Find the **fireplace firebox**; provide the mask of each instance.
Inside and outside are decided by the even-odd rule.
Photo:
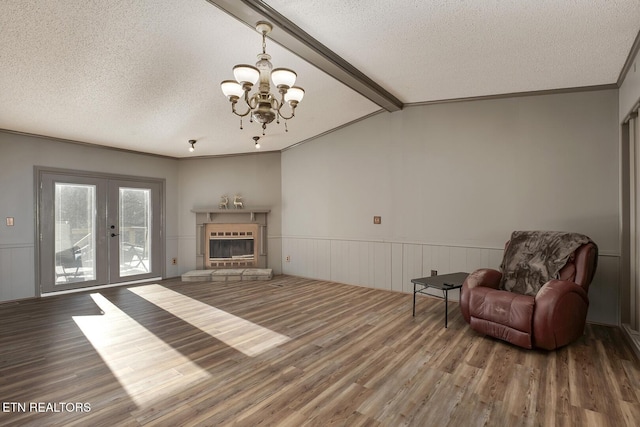
[[[210,259],[214,260],[225,259],[248,259],[253,258],[254,246],[254,238],[246,238],[215,239],[211,238],[209,242],[210,246]]]

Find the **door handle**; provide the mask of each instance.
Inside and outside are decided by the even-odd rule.
[[[111,233],[110,236],[113,237],[119,236],[119,234],[113,233]]]

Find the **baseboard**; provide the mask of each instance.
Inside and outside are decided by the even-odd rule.
[[[622,327],[623,332],[636,356],[637,360],[640,361],[640,332],[632,330],[628,324],[623,324]]]
[[[144,279],[126,282],[115,283],[103,285],[99,285],[80,288],[58,291],[41,293],[40,297],[44,298],[56,296],[61,295],[77,293],[85,292],[89,292],[116,287],[120,287],[129,286],[137,284],[141,284],[154,281],[159,281],[163,280],[162,277],[156,277],[154,278]]]

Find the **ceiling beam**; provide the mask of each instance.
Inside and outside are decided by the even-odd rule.
[[[254,29],[257,21],[269,21],[274,27],[268,37],[285,48],[388,111],[397,111],[403,108],[402,102],[363,73],[321,43],[263,1],[259,0],[207,0],[208,2],[224,11]]]

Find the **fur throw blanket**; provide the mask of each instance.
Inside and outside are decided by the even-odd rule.
[[[520,294],[535,296],[543,285],[548,281],[559,277],[559,272],[566,264],[569,258],[581,245],[591,242],[589,237],[577,233],[546,231],[514,231],[504,255],[503,261],[500,267],[503,275],[500,284],[500,289]]]

